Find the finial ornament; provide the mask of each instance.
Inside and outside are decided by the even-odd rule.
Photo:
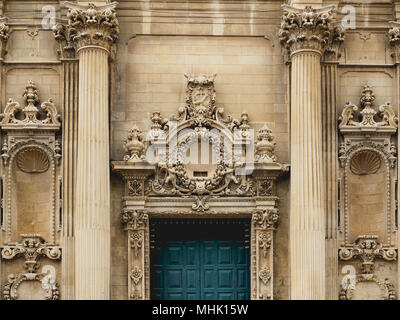
[[[375,95],[373,89],[369,85],[365,85],[362,90],[360,101],[361,111],[357,114],[359,108],[350,102],[346,102],[339,120],[340,120],[339,129],[348,129],[371,128],[380,127],[396,130],[398,123],[398,117],[395,115],[394,110],[389,101],[378,107],[379,112],[374,109],[375,99]]]

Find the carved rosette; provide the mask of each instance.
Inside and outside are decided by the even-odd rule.
[[[122,224],[125,225],[126,229],[128,232],[128,269],[130,272],[128,276],[129,294],[130,299],[135,300],[143,300],[149,298],[149,263],[148,259],[149,253],[149,231],[148,214],[143,210],[126,210],[122,212],[121,219]]]
[[[333,22],[335,11],[335,6],[329,6],[317,9],[307,6],[303,9],[292,7],[287,5],[283,5],[283,15],[279,35],[280,40],[283,47],[290,55],[300,50],[314,50],[319,52],[322,54],[326,49],[333,50],[330,44],[341,40],[343,33],[338,29],[334,32]]]
[[[257,210],[253,213],[252,220],[252,279],[253,277],[252,286],[252,299],[257,300],[268,300],[273,298],[273,234],[279,223],[279,211],[275,208],[271,209]]]
[[[112,53],[114,50],[114,44],[118,37],[119,33],[119,23],[116,17],[115,7],[118,4],[115,2],[99,6],[90,3],[87,5],[81,5],[69,2],[64,2],[68,10],[67,16],[68,20],[68,24],[62,27],[58,25],[53,29],[56,40],[60,41],[60,53],[71,55],[73,51],[72,47],[75,47],[77,52],[82,48],[89,46],[98,46],[103,48]]]

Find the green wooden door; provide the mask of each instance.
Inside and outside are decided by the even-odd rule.
[[[249,251],[246,240],[248,220],[237,219],[228,221],[224,220],[205,219],[199,220],[160,220],[152,221],[152,233],[155,237],[153,242],[151,260],[151,299],[169,300],[173,299],[188,300],[194,299],[203,300],[245,300],[250,298],[250,266]]]

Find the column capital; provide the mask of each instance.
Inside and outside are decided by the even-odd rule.
[[[99,47],[104,49],[111,53],[113,46],[119,35],[119,23],[116,17],[115,9],[117,2],[101,5],[96,5],[90,2],[86,5],[67,2],[64,3],[68,10],[67,16],[68,20],[68,25],[57,25],[52,29],[56,40],[60,42],[61,47],[59,51],[61,57],[72,58],[75,49],[77,53],[80,49],[87,47]]]
[[[396,64],[397,63],[399,62],[400,52],[400,22],[396,21],[389,21],[389,24],[390,28],[388,32],[389,43],[393,50],[392,56],[395,60]]]
[[[6,17],[2,16],[0,16],[0,58],[3,58],[6,53],[6,49],[5,49],[7,42],[9,38],[9,34],[10,32],[8,24],[8,20]]]
[[[279,37],[282,45],[289,55],[302,50],[315,51],[320,53],[321,55],[327,53],[327,55],[337,57],[339,48],[344,39],[344,29],[340,26],[335,26],[334,23],[336,11],[336,6],[332,5],[316,9],[309,6],[302,8],[293,7],[283,4],[283,15],[281,25],[279,32]]]

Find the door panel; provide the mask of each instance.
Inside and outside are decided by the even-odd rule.
[[[222,226],[214,223],[202,225],[197,225],[196,223],[171,225],[164,222],[159,230],[155,233],[158,238],[152,251],[151,260],[151,298],[165,300],[175,299],[186,300],[194,299],[203,300],[243,300],[250,299],[250,284],[249,249],[244,246],[244,224],[225,226],[222,233]]]

